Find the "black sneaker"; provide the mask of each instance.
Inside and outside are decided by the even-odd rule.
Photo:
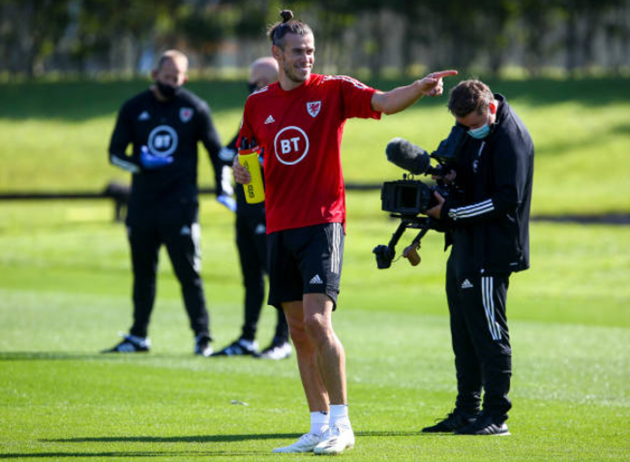
[[[422,433],[451,433],[475,423],[480,414],[469,413],[456,409],[452,413],[448,414],[446,418],[436,423],[435,425],[423,428]]]
[[[194,354],[202,356],[207,357],[211,356],[213,352],[213,349],[211,345],[211,340],[209,336],[205,335],[200,335],[195,338]]]
[[[261,359],[282,360],[290,357],[292,352],[292,348],[289,342],[285,341],[280,343],[273,343],[268,347],[263,350],[259,353],[255,355],[256,358]]]
[[[455,435],[485,435],[506,436],[510,435],[508,427],[504,420],[496,418],[488,414],[482,413],[478,419],[473,423],[455,431]]]
[[[235,356],[252,355],[257,354],[258,346],[257,341],[252,341],[246,340],[241,338],[235,341],[226,347],[219,351],[212,354],[213,357],[218,356]]]
[[[101,353],[130,353],[149,352],[150,348],[150,340],[147,338],[137,337],[137,336],[121,334],[123,338],[123,341],[113,347],[109,349],[102,350]]]

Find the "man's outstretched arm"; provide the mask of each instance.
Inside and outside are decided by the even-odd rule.
[[[394,114],[402,111],[412,105],[424,96],[438,96],[442,94],[443,90],[443,77],[453,76],[459,73],[455,70],[444,70],[446,71],[435,72],[428,75],[422,79],[414,81],[412,84],[405,86],[396,88],[387,92],[375,92],[371,101],[372,109],[387,114]]]

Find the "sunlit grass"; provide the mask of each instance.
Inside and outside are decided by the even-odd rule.
[[[630,81],[622,79],[585,79],[580,81],[561,81],[551,80],[490,82],[493,89],[504,94],[530,130],[536,149],[533,206],[533,214],[575,213],[592,214],[615,212],[627,213],[630,209],[630,182],[626,180],[630,165],[630,118]],[[107,149],[118,109],[124,100],[147,86],[147,82],[98,83],[75,83],[22,84],[0,86],[0,144],[4,147],[0,152],[0,192],[16,191],[79,190],[101,191],[109,181],[129,182],[128,174],[108,164]],[[431,152],[448,133],[453,121],[447,110],[445,96],[439,99],[425,99],[403,113],[384,117],[381,121],[350,120],[346,126],[342,152],[345,176],[348,183],[378,183],[400,177],[403,172],[385,160],[384,150],[387,142],[395,136],[404,137]],[[193,82],[191,88],[209,101],[217,128],[224,144],[232,138],[239,126],[246,89],[241,82]],[[206,153],[200,144],[199,178],[201,186],[212,187],[213,177]],[[377,87],[387,90],[401,82],[380,82]],[[447,90],[456,82],[447,81]]]
[[[272,460],[271,448],[289,443],[307,429],[308,417],[294,359],[277,363],[249,359],[211,360],[192,357],[193,344],[179,289],[165,254],[161,256],[157,301],[151,324],[152,353],[136,357],[108,357],[96,352],[117,342],[116,332],[126,330],[131,322],[130,266],[123,226],[112,222],[112,205],[108,201],[0,204],[0,392],[0,457],[21,460],[238,460]],[[344,343],[348,357],[350,412],[358,438],[357,448],[343,457],[358,460],[487,461],[501,455],[501,460],[624,460],[628,453],[630,406],[629,318],[628,314],[630,262],[624,249],[630,232],[622,227],[532,224],[532,270],[512,277],[507,307],[514,351],[513,409],[509,422],[512,438],[482,439],[422,436],[418,430],[452,409],[455,387],[443,277],[446,256],[442,251],[442,236],[431,232],[422,243],[422,264],[414,269],[401,259],[388,270],[377,270],[370,250],[377,244],[387,242],[396,224],[378,210],[378,193],[349,193],[349,223],[339,310],[334,316],[335,329]],[[203,200],[201,216],[205,288],[217,347],[237,337],[242,320],[242,293],[233,238],[233,216],[212,200]],[[271,307],[264,308],[258,339],[263,346],[272,338],[275,314]]]

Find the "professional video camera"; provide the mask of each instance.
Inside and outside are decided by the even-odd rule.
[[[388,245],[380,245],[374,248],[378,269],[384,269],[389,268],[395,255],[395,246],[407,228],[421,229],[419,233],[402,254],[414,267],[420,263],[420,257],[417,252],[420,246],[420,241],[430,229],[440,230],[438,224],[430,217],[418,217],[437,204],[433,192],[437,191],[447,199],[451,194],[451,188],[439,180],[435,184],[430,186],[422,181],[414,179],[414,175],[434,175],[440,177],[448,173],[454,163],[459,149],[466,133],[466,128],[456,124],[447,138],[443,140],[435,151],[429,154],[423,149],[401,138],[395,138],[389,142],[386,148],[386,153],[388,160],[403,169],[409,171],[411,175],[403,174],[403,179],[384,183],[381,190],[382,211],[390,212],[392,217],[399,218],[401,222]],[[431,166],[431,159],[435,159],[439,163],[438,167]]]

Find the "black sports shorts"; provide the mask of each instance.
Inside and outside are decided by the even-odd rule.
[[[268,300],[268,304],[280,309],[283,302],[302,301],[304,293],[324,293],[332,299],[335,310],[340,287],[340,279],[342,266],[344,242],[344,232],[342,223],[326,223],[312,226],[275,232],[267,235],[270,289]]]

